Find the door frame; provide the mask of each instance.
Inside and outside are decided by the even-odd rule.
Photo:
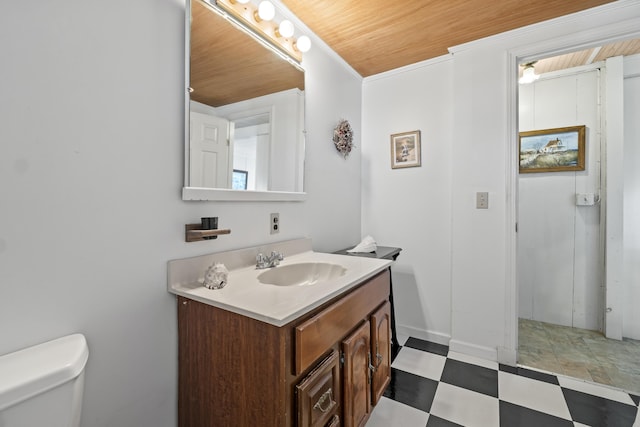
[[[540,58],[559,55],[616,41],[640,37],[637,18],[622,23],[610,24],[550,40],[541,41],[507,50],[505,81],[506,86],[507,106],[505,149],[506,175],[505,179],[506,191],[505,222],[505,320],[504,337],[505,349],[499,349],[498,359],[502,363],[516,365],[518,358],[518,294],[517,271],[517,231],[518,209],[518,177],[519,165],[517,153],[518,141],[518,64],[535,60]],[[608,267],[605,259],[605,276]]]

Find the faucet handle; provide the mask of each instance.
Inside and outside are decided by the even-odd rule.
[[[272,259],[283,260],[284,258],[283,254],[279,252],[275,251],[272,251],[271,253],[271,257]]]

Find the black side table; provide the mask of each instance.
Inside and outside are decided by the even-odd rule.
[[[399,255],[402,249],[401,248],[393,247],[377,246],[376,251],[368,253],[353,253],[347,252],[347,249],[351,249],[351,247],[334,252],[335,254],[383,259],[393,260],[395,261]],[[392,360],[394,359],[401,347],[397,338],[395,316],[393,293],[393,283],[390,275],[390,294],[389,299],[391,307],[391,325],[392,337],[391,344]]]

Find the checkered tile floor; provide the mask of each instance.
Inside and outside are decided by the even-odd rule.
[[[366,427],[443,427],[447,426],[488,427],[544,427],[567,426],[640,427],[640,417],[638,408],[640,397],[618,390],[582,381],[521,368],[516,368],[449,351],[448,347],[409,337],[392,364],[392,378],[383,398],[375,408]]]

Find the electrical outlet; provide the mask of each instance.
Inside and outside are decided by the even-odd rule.
[[[488,192],[477,192],[476,195],[476,209],[488,209],[489,202],[488,198],[489,196]]]
[[[271,213],[270,216],[270,234],[275,234],[279,233],[280,229],[279,213]]]

